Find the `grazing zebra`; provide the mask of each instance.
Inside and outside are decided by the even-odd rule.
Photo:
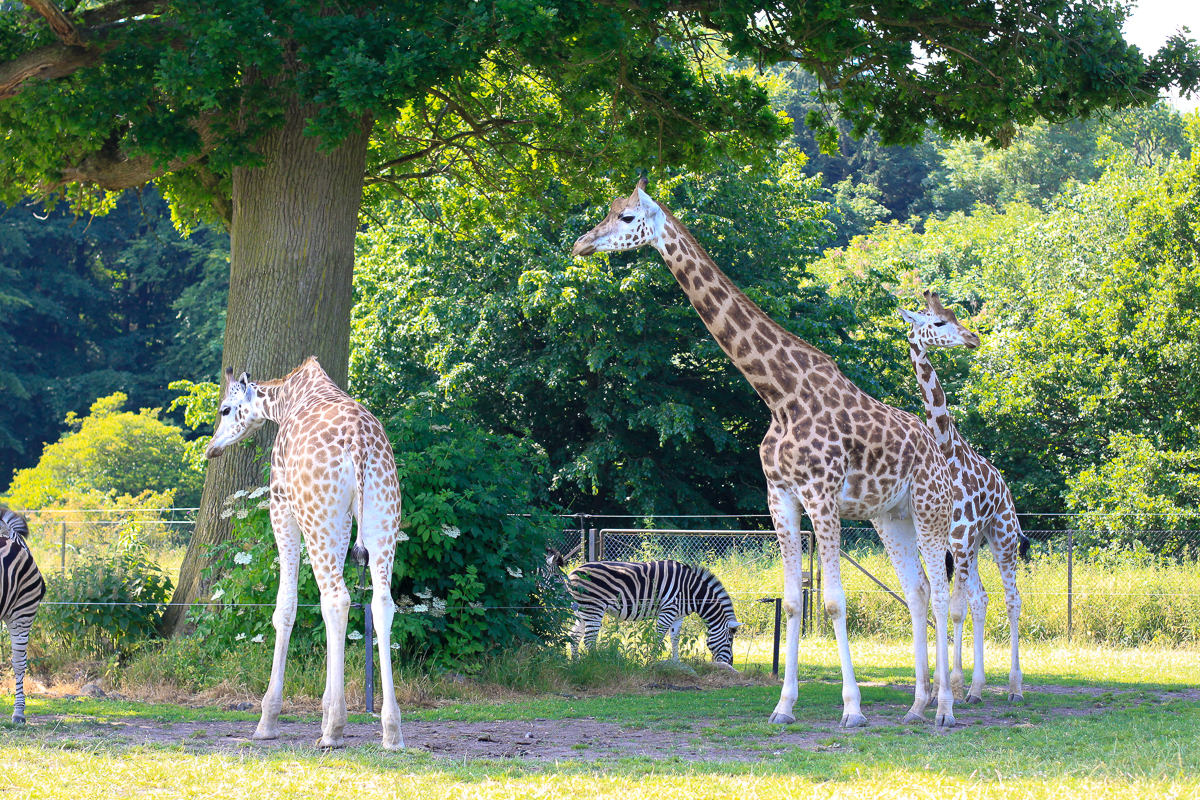
[[[0,618],[7,626],[12,644],[15,696],[12,720],[16,723],[24,723],[25,698],[23,684],[26,662],[26,649],[32,621],[46,590],[44,582],[25,541],[29,531],[23,517],[6,508],[0,508]]]
[[[656,618],[656,628],[660,636],[671,634],[672,660],[679,661],[679,637],[683,618],[693,613],[700,615],[708,627],[707,644],[715,663],[732,670],[734,632],[741,624],[736,618],[731,599],[719,580],[709,570],[669,560],[650,562],[588,562],[573,570],[567,578],[567,587],[575,603],[576,623],[571,633],[572,656],[576,657],[581,643],[590,648],[595,644],[604,614],[610,611],[619,620],[638,620]]]

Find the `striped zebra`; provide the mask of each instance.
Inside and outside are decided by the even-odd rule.
[[[24,518],[7,508],[0,508],[0,618],[6,625],[11,639],[15,696],[12,719],[14,723],[24,723],[25,698],[23,684],[26,662],[26,650],[32,621],[45,594],[45,584],[25,540],[29,533]]]
[[[719,580],[709,570],[669,560],[650,562],[588,562],[573,570],[567,578],[567,588],[575,603],[576,623],[570,635],[573,658],[577,657],[579,645],[594,647],[605,612],[610,612],[619,620],[656,619],[656,628],[660,636],[671,634],[672,661],[679,661],[679,637],[683,619],[693,613],[698,614],[708,626],[707,644],[715,663],[732,670],[734,632],[741,624],[736,618],[731,599]]]

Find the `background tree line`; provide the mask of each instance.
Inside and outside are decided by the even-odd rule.
[[[1039,122],[1017,129],[1007,150],[930,137],[913,146],[883,147],[876,136],[856,141],[842,122],[839,153],[824,156],[802,119],[811,106],[812,79],[797,70],[778,70],[770,83],[772,102],[796,120],[792,138],[755,166],[674,172],[651,189],[694,230],[722,266],[768,313],[829,354],[865,391],[900,407],[919,411],[895,308],[929,285],[967,312],[986,341],[980,352],[938,356],[964,434],[1005,471],[1023,511],[1053,513],[1084,510],[1129,511],[1101,528],[1181,527],[1197,504],[1195,212],[1196,161],[1190,156],[1200,125],[1163,105],[1058,125]],[[469,427],[524,440],[544,455],[541,501],[584,513],[763,513],[764,507],[756,449],[765,424],[756,397],[724,359],[653,252],[576,262],[568,244],[603,215],[608,199],[629,187],[601,181],[590,201],[575,202],[564,216],[448,181],[410,203],[374,195],[357,242],[351,390],[384,418],[400,414],[417,396]],[[130,407],[166,407],[171,379],[205,380],[219,371],[228,242],[221,230],[203,226],[184,239],[170,227],[164,202],[148,192],[123,195],[111,213],[93,220],[17,206],[1,221],[10,314],[0,326],[12,344],[0,369],[7,390],[31,402],[6,404],[1,428],[7,469],[32,466],[74,410],[118,389],[130,395]]]

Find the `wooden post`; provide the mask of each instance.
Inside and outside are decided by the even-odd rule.
[[[1067,639],[1068,645],[1071,641],[1073,628],[1073,531],[1068,529],[1067,550]]]

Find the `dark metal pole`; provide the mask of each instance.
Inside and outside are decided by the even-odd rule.
[[[782,598],[775,598],[774,638],[773,647],[773,665],[772,674],[778,678],[779,670],[780,637],[781,633],[781,620]]]
[[[374,713],[374,704],[373,689],[374,675],[373,616],[371,604],[368,602],[363,604],[365,616],[365,634],[364,638],[366,650],[365,671],[365,697],[366,709],[368,713]]]
[[[597,561],[597,529],[589,529],[587,537],[587,560],[590,562]]]

